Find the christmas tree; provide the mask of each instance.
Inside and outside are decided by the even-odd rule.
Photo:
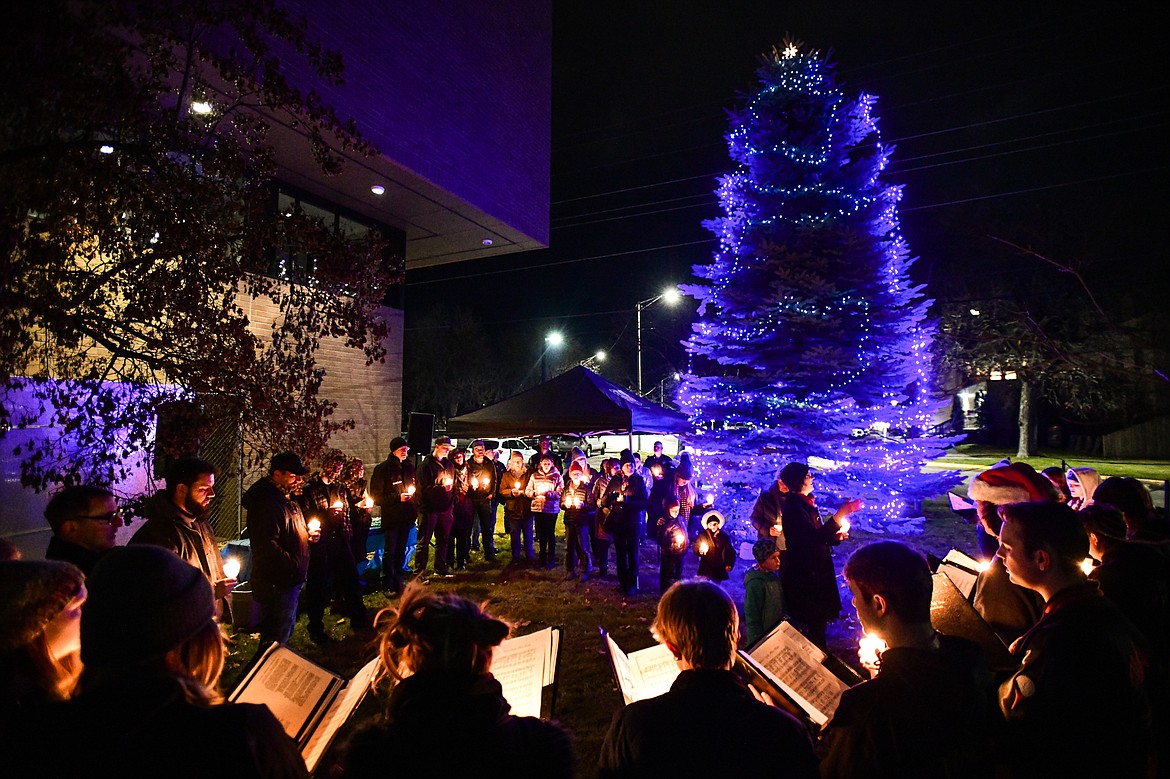
[[[737,168],[720,178],[717,192],[724,216],[704,223],[719,239],[712,262],[693,268],[699,282],[682,288],[700,303],[687,345],[691,363],[677,398],[700,432],[695,444],[702,481],[715,486],[718,504],[730,517],[744,522],[759,491],[771,483],[778,468],[790,460],[807,461],[818,470],[817,493],[831,505],[847,497],[862,497],[867,509],[854,520],[869,529],[914,530],[918,504],[958,483],[954,473],[922,473],[922,463],[953,441],[930,435],[940,403],[930,397],[932,327],[926,318],[929,302],[907,276],[912,260],[897,219],[901,188],[879,181],[893,148],[882,144],[870,94],[847,95],[826,58],[792,43],[761,60],[759,89],[730,113],[729,152]]]

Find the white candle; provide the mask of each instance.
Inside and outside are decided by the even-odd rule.
[[[320,531],[321,527],[321,523],[319,519],[314,518],[308,521],[308,530],[313,533]]]
[[[416,489],[415,485],[412,484],[407,487],[406,493],[407,495],[411,495],[415,494]]]
[[[1085,558],[1080,565],[1082,572],[1087,575],[1091,574],[1095,566],[1095,561],[1091,558]]]
[[[704,541],[700,543],[699,551],[700,555],[705,555],[708,551],[709,547],[708,542]]]
[[[226,579],[236,579],[240,572],[241,566],[240,559],[233,557],[229,557],[223,564],[224,575]]]

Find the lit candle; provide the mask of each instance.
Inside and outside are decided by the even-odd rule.
[[[233,557],[229,557],[223,564],[223,571],[226,579],[236,579],[240,572],[241,566],[240,559]]]
[[[308,529],[311,533],[315,533],[320,531],[321,527],[321,522],[318,518],[314,518],[308,521]]]
[[[453,479],[449,477],[445,477],[443,481],[443,486],[447,488],[452,487],[453,483]]]
[[[1095,566],[1095,561],[1091,558],[1085,558],[1080,565],[1082,572],[1087,575],[1091,574]]]
[[[880,666],[880,655],[887,649],[887,645],[885,641],[872,633],[868,633],[860,639],[858,655],[859,660],[864,667],[869,668],[876,668]]]
[[[655,478],[660,478],[662,475],[662,470],[660,466],[656,465],[652,467],[652,473]]]
[[[714,499],[715,497],[713,493],[706,493],[706,503],[709,505],[713,505]]]
[[[839,534],[845,535],[849,532],[851,525],[851,521],[847,518],[845,518],[840,521],[840,527]]]
[[[777,521],[773,526],[777,533],[777,534],[781,534],[783,531],[783,526],[781,521]]]
[[[416,488],[414,484],[407,486],[406,494],[412,496],[416,493]]]
[[[987,570],[991,567],[992,561],[988,560],[981,560],[977,562],[976,568],[978,572],[983,572]]]
[[[331,504],[330,509],[336,511],[341,511],[344,507],[344,503],[339,499]]]
[[[701,541],[699,548],[699,554],[704,555],[708,552],[709,546],[707,541]]]
[[[367,493],[361,503],[362,507],[367,509],[371,508],[374,504],[372,499]]]

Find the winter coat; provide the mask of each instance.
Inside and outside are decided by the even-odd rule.
[[[453,511],[454,517],[453,528],[457,530],[471,530],[475,516],[470,490],[469,468],[465,461],[462,467],[455,465],[455,491],[453,505]]]
[[[580,485],[575,485],[570,478],[561,496],[561,503],[564,508],[564,519],[565,523],[579,526],[583,524],[590,524],[595,521],[597,508],[592,481],[582,481]]]
[[[473,481],[469,489],[470,500],[476,503],[488,502],[496,491],[499,480],[499,473],[496,467],[496,462],[485,456],[482,462],[477,463],[473,457],[467,461],[468,477]]]
[[[529,499],[525,493],[526,487],[530,474],[526,469],[518,474],[510,470],[506,470],[501,476],[499,482],[498,500],[504,505],[504,513],[506,518],[518,519],[522,518],[529,512]],[[512,492],[515,489],[519,489],[519,494],[513,496]]]
[[[745,645],[750,646],[763,637],[784,618],[785,610],[784,592],[778,572],[766,572],[754,565],[744,575],[745,598],[744,605]]]
[[[525,494],[531,501],[531,512],[536,513],[558,514],[560,510],[560,501],[562,486],[562,477],[555,465],[548,472],[536,471],[531,474],[525,489]]]
[[[382,526],[402,527],[414,522],[418,511],[411,500],[402,500],[402,495],[409,494],[409,487],[416,487],[415,470],[410,460],[400,460],[392,454],[389,458],[376,466],[371,477],[369,489],[372,498],[381,508]]]
[[[693,546],[695,554],[699,556],[698,575],[719,582],[729,579],[729,573],[728,569],[733,567],[736,560],[736,555],[730,537],[723,531],[714,534],[708,529],[704,529],[699,535]],[[706,549],[705,553],[701,551],[705,544]]]
[[[614,532],[629,535],[638,533],[638,529],[645,523],[648,492],[644,481],[636,472],[627,477],[620,470],[608,482],[601,503],[610,513],[607,522]]]
[[[880,674],[845,691],[821,739],[822,775],[850,779],[865,777],[936,777],[943,779],[990,776],[988,739],[990,735],[992,711],[988,691],[992,676],[983,665],[981,648],[965,639],[939,635],[939,648],[932,651],[902,647],[888,649],[882,654]]]
[[[397,683],[390,693],[385,719],[360,730],[347,742],[343,764],[346,777],[373,777],[390,775],[391,768],[394,776],[507,777],[514,779],[557,779],[574,776],[572,746],[566,733],[558,725],[535,718],[511,715],[500,686],[492,676],[451,677],[448,673],[421,671]]]
[[[750,516],[751,524],[755,528],[760,539],[774,538],[771,534],[771,529],[778,523],[782,522],[782,509],[787,493],[781,491],[778,481],[774,481],[769,487],[761,492],[752,508]]]
[[[243,494],[242,505],[247,513],[246,522],[252,555],[252,582],[254,586],[289,588],[304,583],[308,571],[309,555],[308,527],[299,505],[284,494],[269,475],[255,483]]]
[[[598,765],[600,777],[704,777],[733,776],[813,779],[818,773],[810,739],[803,725],[788,713],[759,702],[737,676],[728,670],[683,670],[665,694],[623,706],[614,715],[601,748]]]
[[[1032,627],[1039,619],[1044,607],[1043,598],[1036,592],[1011,582],[1002,559],[996,555],[987,569],[978,574],[972,603],[980,615],[1005,643],[1009,644]]]
[[[298,499],[306,522],[317,518],[321,523],[322,538],[343,541],[348,544],[352,537],[352,528],[349,517],[350,494],[347,488],[339,482],[326,483],[318,478],[305,484]]]
[[[835,520],[824,523],[813,504],[799,493],[789,493],[783,504],[784,532],[787,547],[781,566],[781,578],[790,616],[797,621],[812,622],[835,619],[841,611],[841,603],[832,556],[832,546],[840,543],[835,534],[841,529]]]
[[[44,557],[48,560],[68,562],[78,567],[87,577],[106,550],[99,552],[80,546],[55,534],[50,537]]]
[[[192,517],[180,511],[164,490],[159,490],[143,504],[142,513],[146,520],[130,539],[129,544],[149,544],[169,549],[186,562],[202,571],[214,588],[215,584],[226,579],[220,548],[210,524],[205,517]],[[216,612],[226,623],[231,621],[230,597],[217,599]]]
[[[229,703],[207,706],[187,702],[177,679],[163,675],[134,673],[132,677],[113,681],[68,701],[45,709],[40,726],[33,724],[29,737],[21,740],[22,747],[6,757],[6,769],[12,768],[11,759],[27,760],[29,764],[15,769],[11,775],[25,777],[51,777],[108,775],[124,778],[165,776],[180,779],[205,779],[217,776],[282,779],[307,779],[308,773],[298,748],[266,705]],[[67,745],[61,738],[67,732]]]
[[[452,510],[454,499],[454,487],[455,475],[454,466],[449,459],[439,460],[432,453],[425,458],[417,473],[418,488],[413,498],[420,514],[439,514]]]

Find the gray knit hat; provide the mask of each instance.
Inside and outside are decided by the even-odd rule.
[[[89,595],[81,616],[82,660],[87,665],[129,665],[138,661],[163,654],[190,638],[214,618],[212,586],[201,570],[185,562],[168,549],[144,544],[112,548],[96,565],[87,582]]]
[[[26,645],[42,632],[51,620],[60,614],[82,589],[84,577],[81,571],[71,563],[56,561],[19,560],[0,561],[0,654],[14,651]]]

